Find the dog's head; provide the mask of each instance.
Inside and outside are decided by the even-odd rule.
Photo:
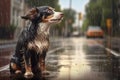
[[[42,22],[47,23],[57,23],[61,21],[63,17],[63,13],[61,12],[56,12],[52,7],[46,6],[42,6],[40,7],[32,8],[30,11],[29,10],[25,16],[22,16],[20,17],[26,20],[29,20],[33,22],[38,22],[38,23]]]

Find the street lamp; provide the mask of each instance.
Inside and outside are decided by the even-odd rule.
[[[67,19],[65,22],[65,36],[68,36],[69,32],[69,27],[68,29],[70,19]],[[72,2],[72,0],[69,0],[69,9],[68,14],[71,14]]]
[[[70,0],[69,3],[69,8],[71,11],[72,4],[72,0]]]

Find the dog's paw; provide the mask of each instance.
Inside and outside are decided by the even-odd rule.
[[[21,70],[17,70],[16,69],[15,74],[21,74],[22,73]]]
[[[26,72],[24,75],[25,78],[31,78],[35,75],[31,72]]]

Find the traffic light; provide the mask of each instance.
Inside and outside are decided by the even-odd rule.
[[[80,11],[79,16],[79,20],[82,20],[82,13]]]

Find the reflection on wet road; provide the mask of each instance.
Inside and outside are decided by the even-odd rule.
[[[49,51],[48,55],[47,53],[46,63],[46,67],[47,69],[50,73],[50,75],[48,75],[44,76],[44,79],[42,78],[32,79],[34,80],[120,80],[118,79],[119,69],[119,65],[116,65],[116,62],[119,61],[115,59],[117,58],[110,58],[110,57],[104,47],[101,46],[105,46],[104,41],[103,39],[95,39],[77,38],[65,38],[67,39],[63,39],[59,40],[59,44],[62,45],[57,48],[53,49],[53,51]],[[4,74],[8,74],[8,70],[6,71],[4,71],[0,72],[0,75],[4,73]],[[11,80],[9,79],[4,79],[1,77],[2,80]],[[58,43],[54,44],[57,45]],[[114,59],[116,60],[113,60]]]
[[[104,66],[107,65],[107,56],[104,52],[104,48],[101,48],[95,41],[91,40],[87,40],[83,38],[70,38],[72,39],[68,39],[64,40],[63,44],[64,46],[64,50],[61,52],[60,52],[49,54],[51,56],[48,56],[49,60],[49,64],[50,62],[54,65],[52,66],[56,66],[57,65],[53,64],[52,60],[54,60],[54,64],[56,61],[57,63],[58,61],[57,66],[60,66],[58,70],[58,73],[56,77],[55,76],[55,80],[97,80],[95,79],[100,80],[111,80],[109,79],[109,75],[106,71],[102,71],[102,63]],[[55,59],[54,59],[55,57],[59,57]],[[95,53],[96,52],[98,53]]]

